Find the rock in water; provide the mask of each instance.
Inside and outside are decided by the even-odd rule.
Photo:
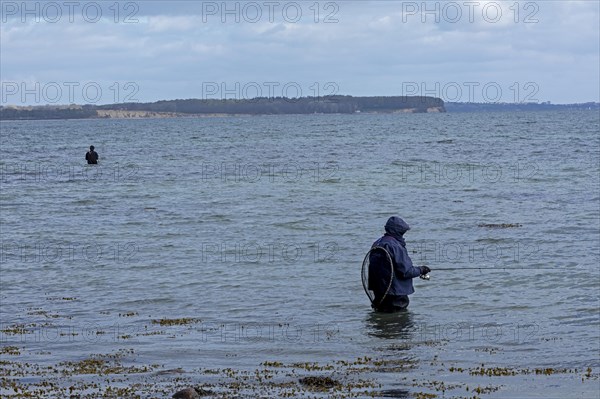
[[[331,388],[339,387],[341,384],[337,381],[329,377],[311,376],[313,377],[308,377],[300,378],[299,381],[301,384],[313,389],[320,390],[327,390]]]
[[[175,399],[197,399],[203,396],[210,395],[214,393],[210,390],[206,390],[200,387],[190,388],[192,387],[176,392],[172,397]]]
[[[175,393],[172,397],[172,398],[177,399],[197,399],[199,398],[199,394],[197,392],[194,388],[187,388],[182,390]]]

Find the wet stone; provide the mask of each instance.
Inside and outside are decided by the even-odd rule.
[[[189,387],[175,393],[172,397],[175,399],[196,399],[202,396],[204,396],[212,394],[213,392],[198,387],[194,388]]]
[[[329,377],[310,376],[312,377],[309,377],[300,378],[299,381],[301,384],[310,388],[320,390],[325,390],[340,386],[339,382]]]
[[[184,389],[179,391],[175,393],[172,397],[172,398],[177,399],[198,399],[200,396],[197,391],[193,388],[186,388]]]

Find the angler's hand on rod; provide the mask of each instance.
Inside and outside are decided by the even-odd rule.
[[[429,267],[425,266],[420,266],[421,273],[419,277],[422,279],[427,280],[430,278],[428,274],[431,270]]]

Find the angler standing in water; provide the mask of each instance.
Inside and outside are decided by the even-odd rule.
[[[90,147],[90,150],[86,153],[85,158],[88,164],[97,164],[99,156],[98,155],[96,151],[95,153],[95,148],[92,144]]]
[[[391,312],[406,309],[409,304],[409,295],[414,293],[413,278],[418,277],[426,278],[431,269],[426,266],[414,267],[407,251],[405,241],[403,236],[410,228],[406,222],[397,216],[391,216],[385,226],[385,234],[374,243],[365,260],[368,261],[368,286],[367,293],[373,291],[372,306],[376,311]],[[363,265],[363,273],[365,272]]]

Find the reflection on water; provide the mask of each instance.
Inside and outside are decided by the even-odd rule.
[[[385,339],[396,339],[411,340],[414,330],[414,324],[412,314],[408,309],[393,313],[388,313],[370,312],[366,319],[366,325],[368,334],[373,337]]]

